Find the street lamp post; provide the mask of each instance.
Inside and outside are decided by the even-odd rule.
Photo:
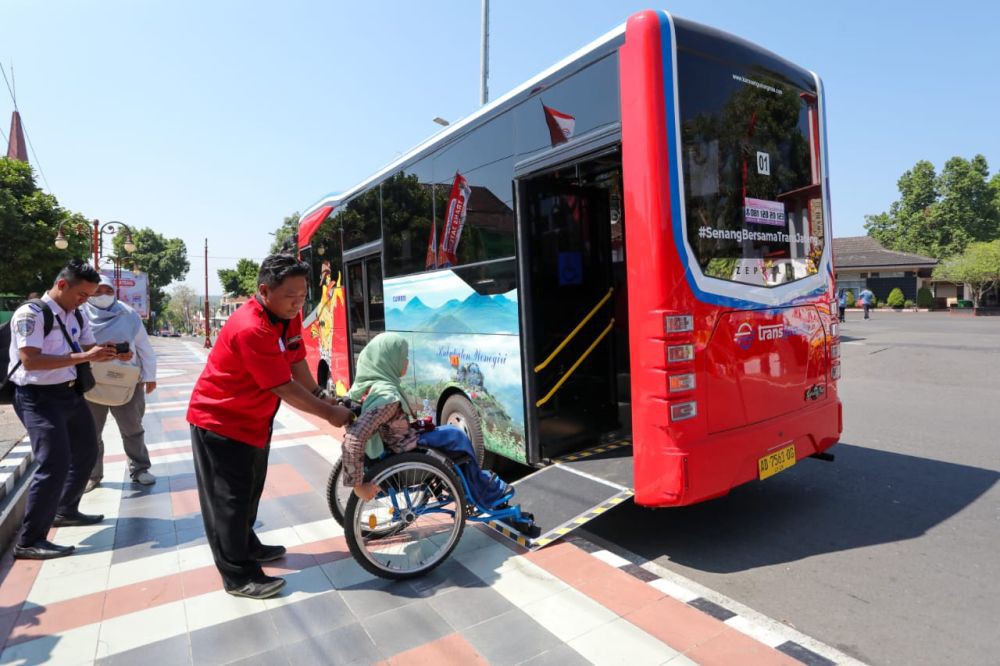
[[[130,253],[135,250],[131,229],[124,223],[117,221],[109,221],[102,224],[96,219],[90,224],[78,223],[70,227],[78,233],[84,233],[84,228],[90,233],[92,242],[93,264],[95,268],[99,268],[99,259],[103,251],[103,236],[113,236],[123,230],[126,234],[126,239],[123,245],[124,250]],[[67,248],[69,244],[63,233],[65,222],[59,225],[54,243],[58,249],[63,250]]]
[[[103,256],[103,260],[111,262],[113,269],[113,274],[115,286],[116,297],[120,299],[120,290],[122,267],[123,262],[132,258],[113,255],[115,256]],[[136,267],[134,261],[133,261],[131,267],[134,274]]]

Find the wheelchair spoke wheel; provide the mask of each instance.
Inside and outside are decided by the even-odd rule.
[[[327,486],[327,496],[328,506],[331,512],[332,517],[336,520],[339,525],[344,526],[344,518],[346,511],[346,504],[352,493],[352,487],[344,486],[341,482],[342,466],[342,461],[338,460],[333,467],[329,476]]]
[[[413,452],[390,457],[373,467],[369,474],[372,482],[380,487],[380,492],[372,500],[364,501],[352,494],[347,503],[345,518],[345,534],[351,554],[369,572],[384,578],[401,579],[423,575],[443,562],[456,546],[464,528],[465,510],[462,486],[448,464],[430,454]]]

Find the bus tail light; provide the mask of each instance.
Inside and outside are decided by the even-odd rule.
[[[692,390],[696,387],[695,375],[692,373],[685,373],[687,374],[671,375],[668,378],[668,388],[670,393]]]
[[[839,333],[839,324],[836,322],[832,322],[830,326],[830,333],[831,337],[836,338]]]
[[[681,333],[693,331],[693,315],[666,315],[664,318],[664,330],[665,334]]]
[[[831,358],[836,359],[840,357],[840,346],[839,342],[831,344],[830,349]]]
[[[694,346],[691,344],[685,344],[683,345],[671,345],[667,347],[667,363],[673,363],[689,361],[694,360]]]
[[[831,373],[831,378],[834,380],[840,380],[842,372],[841,370],[842,366],[838,363],[838,364],[832,366]]]
[[[672,404],[670,407],[670,417],[672,422],[675,422],[697,417],[697,404],[694,400],[685,402]]]

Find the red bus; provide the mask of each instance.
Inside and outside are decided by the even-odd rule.
[[[837,385],[840,373],[822,83],[817,75],[740,38],[662,12],[646,11],[461,121],[453,124],[343,194],[328,195],[304,212],[298,238],[301,255],[313,263],[315,292],[309,318],[312,362],[319,381],[346,388],[356,355],[374,334],[396,330],[410,340],[411,360],[406,385],[416,411],[466,428],[488,461],[499,455],[546,471],[527,478],[520,495],[553,498],[552,488],[570,488],[581,497],[555,521],[567,525],[575,511],[631,495],[642,505],[656,507],[687,505],[720,496],[739,484],[769,477],[808,456],[825,457],[843,429]]]

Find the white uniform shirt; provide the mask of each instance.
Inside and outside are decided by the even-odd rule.
[[[31,303],[24,304],[16,310],[11,320],[11,337],[9,373],[20,359],[19,349],[25,347],[39,348],[44,355],[65,356],[76,351],[82,351],[81,345],[93,345],[95,341],[86,317],[82,317],[83,321],[82,329],[73,311],[65,312],[46,292],[41,299],[48,304],[53,314],[53,326],[48,335],[44,335],[44,316],[42,310]],[[28,371],[22,364],[12,376],[11,380],[16,384],[22,386],[29,384],[44,385],[53,385],[75,380],[76,371],[74,366],[51,370],[38,370]],[[56,317],[60,318],[77,349],[71,348],[64,336]]]

